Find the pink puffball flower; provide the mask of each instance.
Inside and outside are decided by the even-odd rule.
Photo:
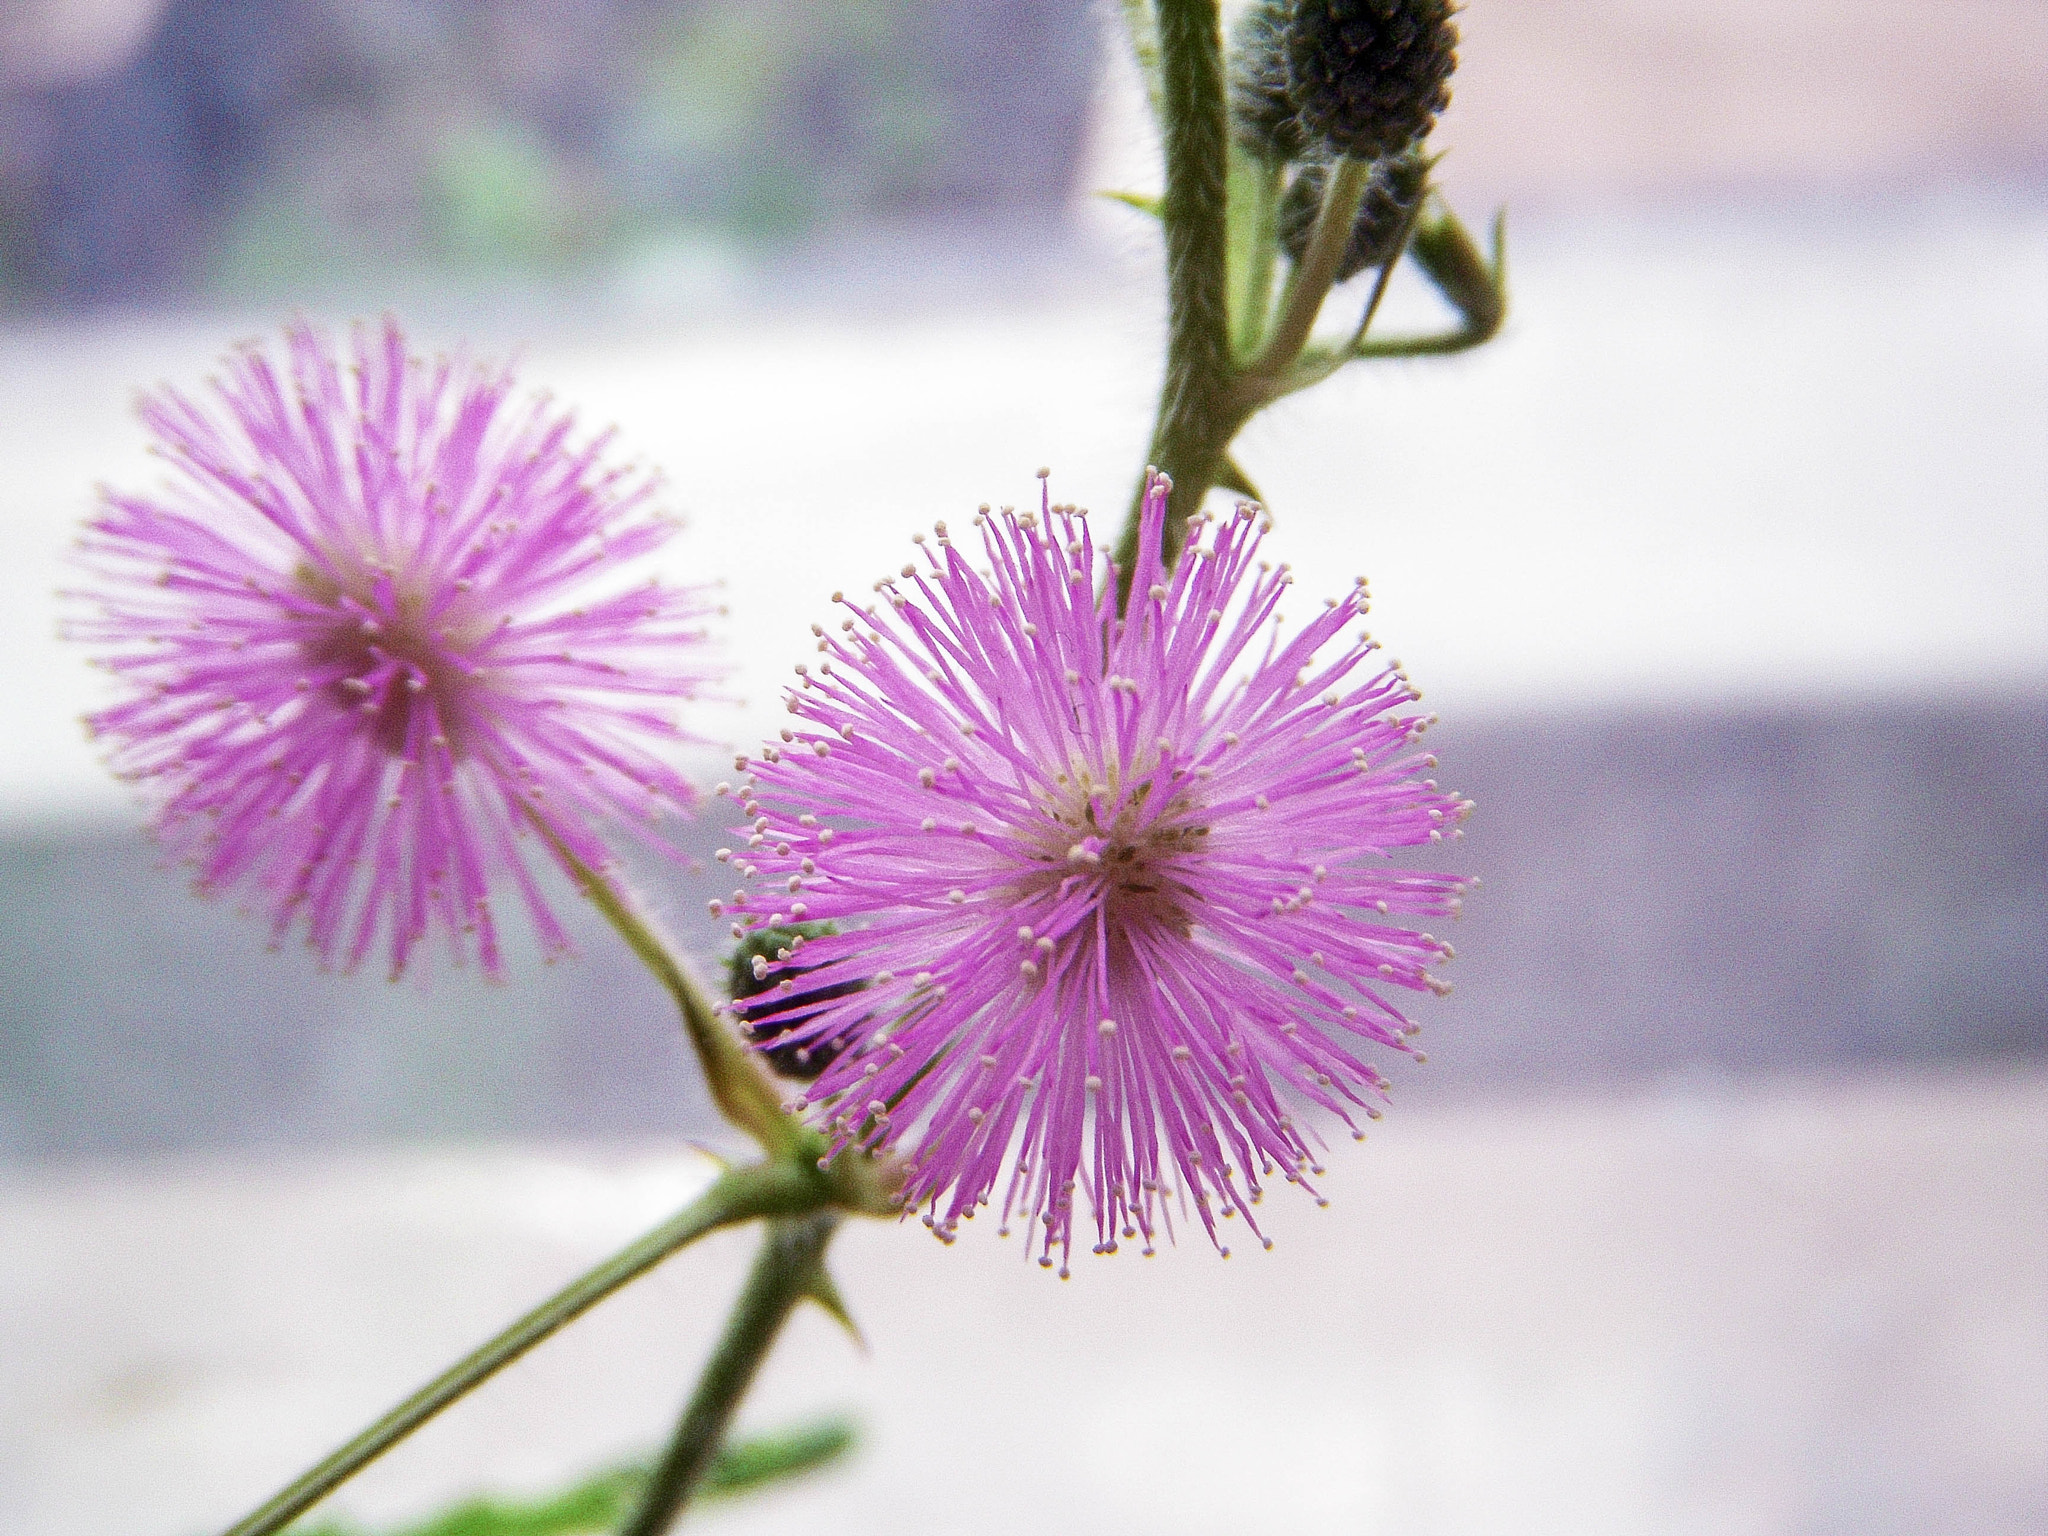
[[[106,490],[81,543],[98,610],[72,627],[116,679],[122,698],[87,720],[117,773],[146,787],[166,849],[195,866],[201,889],[246,891],[280,940],[300,924],[323,963],[353,967],[381,943],[395,978],[438,929],[459,963],[473,949],[487,975],[503,972],[500,932],[488,892],[502,878],[517,886],[548,953],[567,946],[528,860],[537,828],[591,869],[611,863],[596,824],[631,817],[659,845],[657,820],[693,798],[664,750],[689,740],[673,710],[710,678],[700,621],[714,608],[702,590],[645,583],[587,596],[584,585],[662,544],[676,525],[651,511],[652,480],[605,463],[606,437],[577,444],[570,415],[542,399],[519,398],[507,372],[412,354],[394,321],[375,331],[357,327],[343,351],[303,322],[287,328],[281,352],[250,344],[231,355],[200,400],[167,388],[139,406],[172,478],[153,496]]]
[[[1092,1206],[1096,1253],[1172,1231],[1173,1207],[1192,1212],[1226,1255],[1217,1219],[1251,1212],[1275,1169],[1290,1183],[1321,1173],[1304,1112],[1318,1105],[1361,1136],[1354,1113],[1375,1117],[1387,1083],[1358,1053],[1365,1042],[1409,1053],[1413,1026],[1393,999],[1402,991],[1449,990],[1433,972],[1452,946],[1399,920],[1455,915],[1466,882],[1459,876],[1390,866],[1389,851],[1453,839],[1471,804],[1426,778],[1416,694],[1398,668],[1367,668],[1375,643],[1349,627],[1368,607],[1363,582],[1284,630],[1277,609],[1294,576],[1257,559],[1266,523],[1253,507],[1202,520],[1174,572],[1161,564],[1167,483],[1149,484],[1129,608],[1119,615],[1114,574],[1099,587],[1087,516],[1071,507],[980,515],[981,570],[945,530],[865,609],[852,604],[787,704],[799,723],[745,766],[746,848],[726,853],[753,882],[730,903],[745,922],[838,924],[793,946],[783,966],[780,1045],[812,1043],[838,1051],[800,1105],[842,1146],[893,1147],[906,1165],[905,1200],[945,1240],[1004,1182],[1002,1229],[1018,1211],[1040,1225],[1039,1262],[1068,1269],[1077,1192]]]

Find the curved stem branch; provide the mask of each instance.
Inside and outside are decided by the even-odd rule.
[[[821,1261],[838,1219],[833,1212],[773,1220],[715,1351],[706,1366],[675,1433],[652,1474],[639,1506],[621,1528],[621,1536],[665,1536],[683,1511],[724,1438],[732,1416],[774,1342],[782,1324],[800,1300],[827,1283]]]
[[[684,1210],[575,1281],[429,1382],[229,1529],[223,1536],[272,1536],[404,1438],[577,1317],[684,1246],[720,1227],[764,1216],[791,1216],[814,1211],[830,1197],[830,1187],[812,1172],[791,1164],[765,1164],[724,1173],[706,1192]]]
[[[586,865],[537,811],[528,810],[533,823],[581,890],[675,1001],[717,1107],[725,1118],[751,1135],[771,1157],[798,1154],[805,1148],[807,1135],[802,1125],[782,1110],[780,1096],[756,1060],[721,1022],[708,999],[644,920],[610,881]]]
[[[1405,337],[1390,337],[1362,342],[1348,354],[1346,360],[1409,358],[1451,355],[1481,346],[1492,338],[1494,331],[1469,328],[1453,332]]]
[[[1285,305],[1264,350],[1249,368],[1246,383],[1268,384],[1293,362],[1306,344],[1324,302],[1333,284],[1371,174],[1370,165],[1347,157],[1337,161],[1328,182],[1316,222]]]
[[[1392,254],[1381,264],[1367,303],[1345,349],[1347,353],[1355,355],[1366,338],[1388,289],[1393,272],[1405,252],[1416,225],[1423,201],[1418,199],[1405,215],[1392,247]]]

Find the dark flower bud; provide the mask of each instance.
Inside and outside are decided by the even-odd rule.
[[[802,1081],[817,1078],[845,1047],[846,1037],[800,1042],[781,1039],[792,1024],[800,1022],[818,1007],[865,989],[866,979],[854,979],[806,989],[802,980],[814,968],[789,963],[805,941],[838,932],[830,923],[799,923],[786,926],[753,930],[742,937],[729,962],[728,984],[735,1014],[749,1038],[779,1073]],[[786,991],[781,984],[787,979],[795,984]]]
[[[1241,14],[1232,34],[1228,71],[1231,126],[1235,139],[1252,155],[1278,165],[1298,159],[1306,152],[1306,142],[1289,93],[1289,69],[1284,31],[1294,0],[1257,0]]]
[[[1336,268],[1335,281],[1343,282],[1365,270],[1377,268],[1396,257],[1413,213],[1427,189],[1430,160],[1413,148],[1376,165],[1355,217],[1350,238]],[[1277,217],[1277,236],[1284,251],[1298,266],[1304,258],[1326,190],[1328,165],[1318,161],[1302,168],[1282,197]]]
[[[1457,37],[1450,0],[1295,0],[1285,30],[1290,98],[1306,135],[1333,153],[1375,161],[1404,148],[1424,136],[1449,102],[1449,78],[1455,66]]]

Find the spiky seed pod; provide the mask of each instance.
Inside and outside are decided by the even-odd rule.
[[[1235,138],[1250,153],[1270,163],[1283,164],[1301,158],[1308,146],[1289,94],[1289,67],[1284,33],[1295,0],[1257,0],[1240,15],[1232,34],[1228,68],[1231,127]]]
[[[1335,281],[1343,282],[1365,270],[1378,268],[1397,255],[1403,232],[1428,186],[1429,159],[1413,148],[1377,164],[1358,209],[1350,239],[1336,268]],[[1297,265],[1304,259],[1324,194],[1328,172],[1327,163],[1316,162],[1304,167],[1293,179],[1278,209],[1277,232],[1282,249]]]
[[[1449,102],[1449,78],[1456,64],[1457,35],[1450,0],[1295,0],[1285,31],[1290,99],[1306,136],[1334,153],[1375,161],[1404,148],[1425,135]]]
[[[806,941],[838,933],[836,924],[818,922],[752,930],[743,937],[729,961],[728,989],[735,1005],[734,1012],[750,1040],[781,1075],[804,1081],[815,1079],[837,1058],[845,1043],[844,1037],[808,1041],[783,1039],[793,1026],[804,1021],[821,1006],[864,989],[867,983],[859,980],[842,981],[793,999],[794,981],[810,968],[787,963]]]

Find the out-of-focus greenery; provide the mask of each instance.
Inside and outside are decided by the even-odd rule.
[[[635,1463],[598,1472],[553,1495],[522,1501],[476,1498],[386,1536],[578,1536],[615,1529],[628,1514],[648,1474],[647,1466]],[[850,1421],[830,1419],[779,1434],[752,1438],[721,1449],[701,1483],[698,1496],[705,1499],[733,1497],[830,1465],[851,1451],[857,1438]],[[361,1527],[330,1521],[295,1527],[289,1536],[369,1536]]]
[[[359,270],[393,265],[474,273],[554,271],[684,230],[748,241],[787,238],[840,216],[915,201],[945,129],[945,109],[923,79],[917,36],[922,0],[709,0],[660,10],[630,37],[580,142],[566,142],[499,102],[451,96],[427,109],[404,87],[370,119],[319,124],[260,179],[233,214],[212,267],[216,284],[239,291],[344,278]]]
[[[1093,10],[1066,0],[358,0],[164,0],[139,50],[89,79],[0,91],[0,291],[36,302],[121,302],[206,291],[244,295],[497,276],[580,280],[593,268],[627,274],[660,268],[676,253],[805,242],[819,233],[935,216],[1056,216],[1078,171],[1101,36]]]
[[[460,265],[509,260],[541,265],[600,251],[610,245],[620,219],[613,196],[587,170],[581,175],[537,135],[512,121],[465,124],[442,135],[430,166],[427,206],[434,249]]]
[[[660,179],[670,201],[680,198],[703,215],[747,235],[786,234],[834,213],[914,195],[920,168],[944,130],[943,112],[916,72],[918,4],[905,0],[757,0],[749,5],[710,4],[675,13],[649,46],[627,123],[626,154],[641,175]]]

